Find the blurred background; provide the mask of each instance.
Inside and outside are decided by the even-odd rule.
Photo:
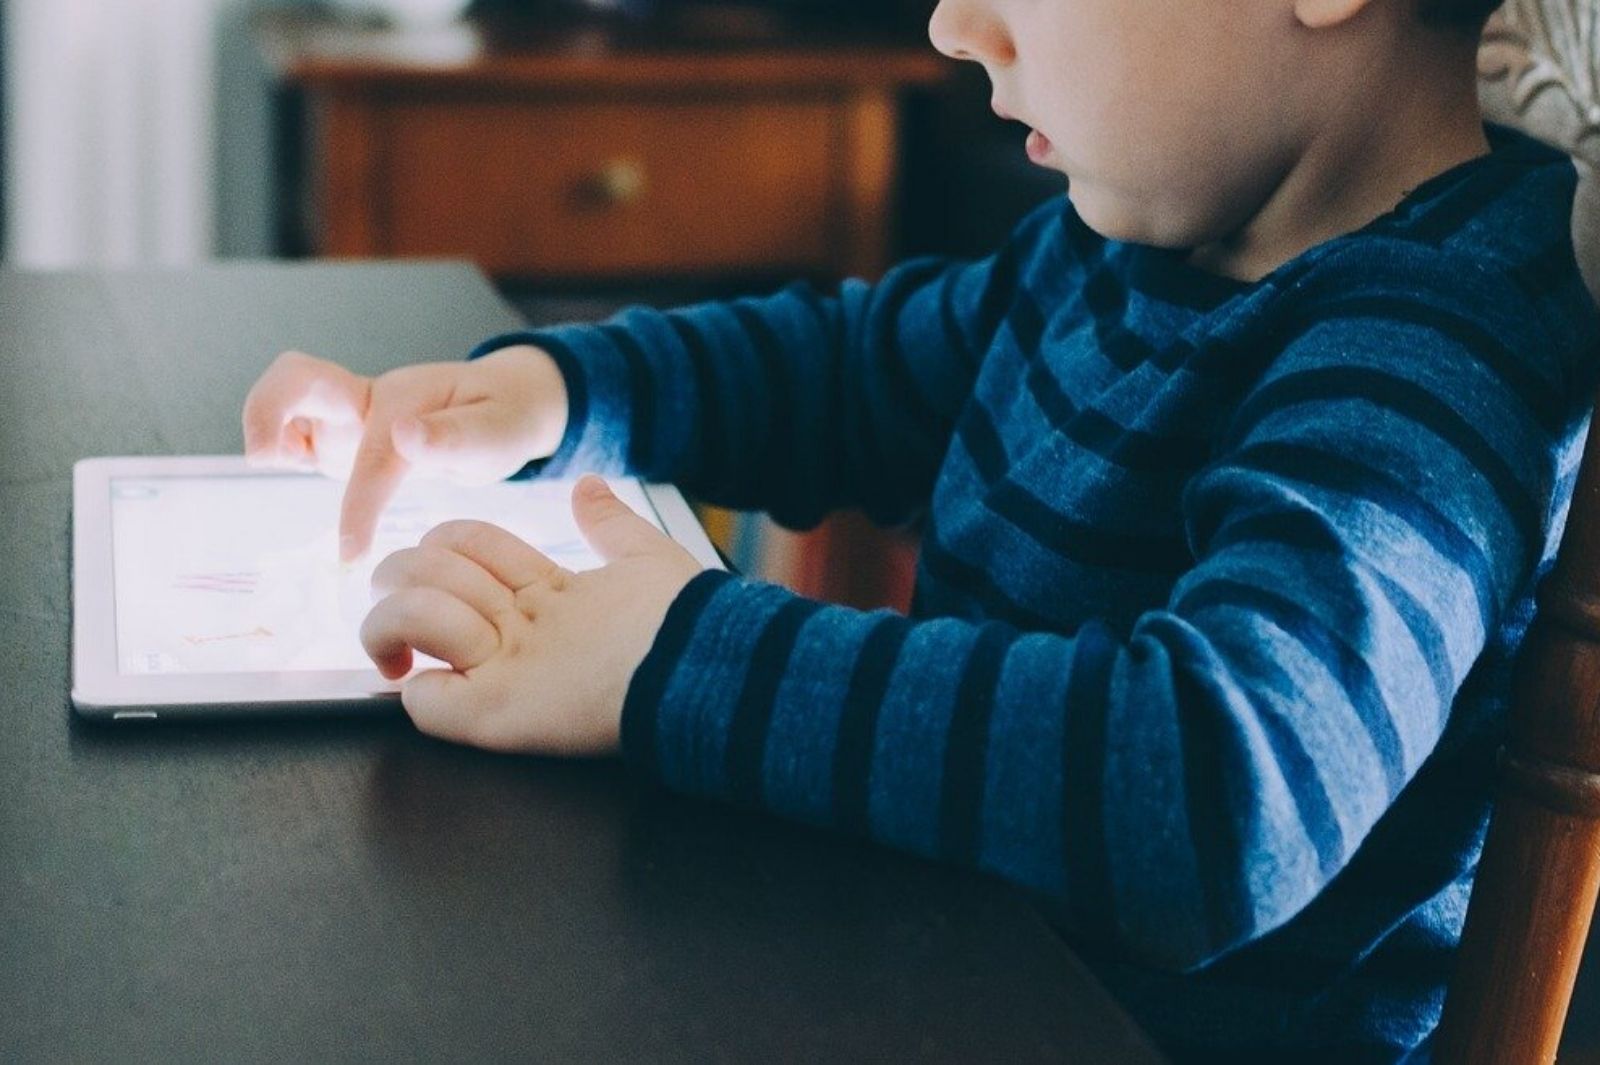
[[[3,0],[5,254],[14,264],[36,266],[191,262],[209,256],[265,256],[306,250],[284,246],[284,218],[274,212],[289,161],[275,146],[274,111],[292,80],[284,63],[285,22],[322,23],[331,31],[320,43],[309,31],[300,42],[308,54],[333,46],[337,29],[370,35],[369,56],[387,55],[417,68],[469,65],[476,49],[560,48],[553,35],[539,40],[539,28],[591,26],[612,32],[617,50],[658,48],[725,54],[743,47],[753,56],[815,42],[818,50],[870,41],[920,52],[941,65],[940,84],[910,78],[903,101],[903,211],[897,220],[904,249],[986,248],[1027,203],[1049,193],[1051,177],[1031,170],[1021,154],[1021,127],[1002,123],[987,111],[987,85],[979,73],[938,59],[924,36],[930,0],[478,0],[346,0],[338,4],[276,0]],[[976,182],[986,190],[951,213],[952,199],[967,197]],[[453,8],[464,9],[464,22],[442,17]]]
[[[0,0],[4,256],[9,266],[34,269],[189,265],[220,257],[458,257],[476,262],[531,322],[600,318],[633,301],[664,305],[772,289],[796,277],[871,276],[913,254],[983,255],[1028,208],[1065,187],[1060,177],[1030,166],[1022,151],[1023,128],[994,117],[982,71],[938,57],[925,37],[932,0],[255,0]],[[905,605],[915,534],[881,536],[849,516],[808,537],[791,537],[763,521],[706,511],[715,536],[743,569],[831,598],[867,605]]]

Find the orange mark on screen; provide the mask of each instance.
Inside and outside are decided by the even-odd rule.
[[[172,581],[173,589],[230,594],[253,594],[257,589],[262,574],[257,571],[229,571],[225,572],[181,574]]]
[[[263,626],[258,626],[251,631],[238,633],[200,636],[186,635],[182,638],[192,645],[200,645],[224,641],[263,638],[273,638],[275,634]]]

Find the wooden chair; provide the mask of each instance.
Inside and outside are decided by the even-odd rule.
[[[1463,941],[1434,1054],[1436,1064],[1553,1062],[1600,887],[1600,413],[1597,409],[1555,569],[1540,588],[1537,614],[1521,654],[1507,745],[1501,756],[1501,782],[1466,921]],[[1573,224],[1579,256],[1592,287],[1600,294],[1600,161],[1600,0],[1511,0],[1491,23],[1479,60],[1485,113],[1570,151],[1586,172]]]

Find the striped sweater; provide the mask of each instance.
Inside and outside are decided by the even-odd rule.
[[[1399,1061],[1425,1045],[1438,1016],[1482,836],[1511,660],[1530,616],[1532,583],[1554,554],[1597,376],[1600,318],[1577,273],[1569,230],[1576,172],[1563,155],[1491,126],[1492,153],[1432,178],[1371,225],[1313,248],[1255,284],[1204,274],[1175,252],[1101,239],[1061,197],[1037,210],[985,261],[909,260],[880,280],[671,310],[628,309],[606,323],[495,337],[473,354],[524,341],[552,352],[569,384],[571,421],[558,451],[525,473],[623,472],[677,482],[699,497],[806,528],[837,508],[858,507],[880,523],[919,523],[924,537],[911,618],[817,603],[770,584],[707,571],[684,588],[630,686],[621,724],[626,761],[674,789],[733,800],[991,872],[1032,890],[1092,968],[1177,1059]]]

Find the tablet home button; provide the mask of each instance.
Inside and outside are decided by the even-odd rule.
[[[157,712],[145,710],[143,711],[117,711],[113,713],[113,720],[153,720],[157,719]]]

